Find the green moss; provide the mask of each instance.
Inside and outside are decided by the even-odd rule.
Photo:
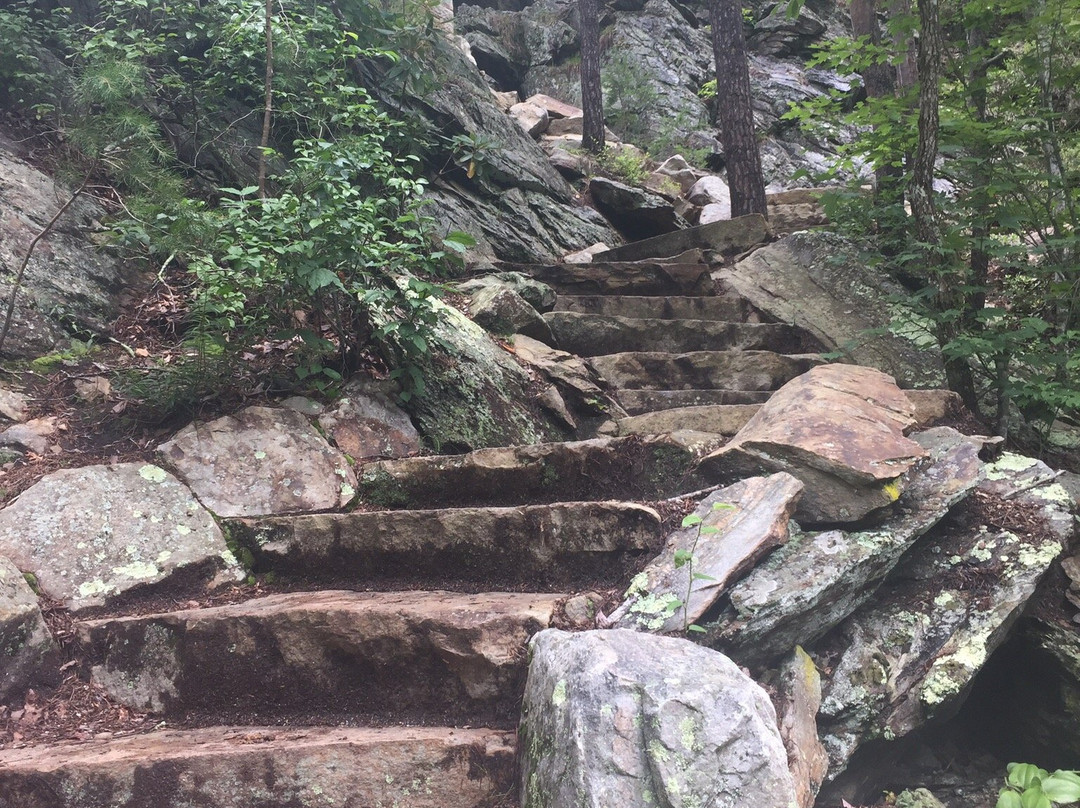
[[[407,507],[412,503],[412,498],[404,483],[393,476],[384,469],[378,468],[373,471],[364,471],[359,484],[361,499],[373,505],[390,508]]]

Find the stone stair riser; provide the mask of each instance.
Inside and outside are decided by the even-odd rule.
[[[608,384],[618,389],[688,390],[713,389],[759,391],[776,390],[786,382],[824,361],[818,355],[786,355],[765,351],[703,351],[681,354],[654,352],[627,352],[589,358],[589,363]]]
[[[555,311],[561,311],[631,318],[673,320],[681,319],[744,322],[755,313],[752,307],[741,297],[734,295],[706,297],[664,296],[560,295],[557,299]]]

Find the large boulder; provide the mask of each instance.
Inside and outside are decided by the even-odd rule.
[[[839,352],[850,361],[884,371],[895,378],[902,387],[943,387],[943,366],[939,352],[924,322],[899,302],[905,295],[903,289],[860,260],[853,246],[839,236],[824,232],[803,232],[790,235],[751,254],[733,266],[719,270],[714,276],[725,286],[737,292],[776,321],[791,323],[811,332],[829,351]]]
[[[903,491],[903,475],[927,452],[903,433],[915,425],[914,409],[891,378],[874,369],[848,365],[823,365],[812,369],[784,385],[758,411],[729,444],[702,460],[702,472],[720,478],[786,470],[807,484],[795,519],[812,523],[855,522],[895,502]]]
[[[534,636],[520,735],[522,805],[528,808],[604,808],[608,806],[686,808],[708,805],[733,807],[751,802],[758,808],[789,808],[794,800],[794,788],[774,709],[764,691],[724,656],[687,641],[622,630],[576,633],[548,630]]]
[[[642,188],[632,186],[613,180],[595,176],[589,181],[588,191],[595,205],[618,230],[631,241],[644,239],[681,229],[687,224],[675,210],[674,206],[665,198]]]
[[[212,516],[177,478],[157,466],[137,462],[60,470],[45,476],[0,513],[0,555],[6,556],[20,569],[34,575],[41,591],[74,611],[104,605],[110,598],[135,589],[147,590],[167,584],[180,575],[208,578],[225,569],[235,579],[238,568]]]
[[[88,236],[107,212],[88,196],[78,198],[37,245],[28,264],[3,349],[7,357],[33,357],[50,352],[71,338],[71,334],[102,333],[119,312],[123,293],[139,278],[133,269],[94,244]],[[9,301],[13,280],[32,241],[73,193],[23,160],[19,147],[0,132],[0,300]]]
[[[332,409],[318,416],[319,427],[333,440],[335,446],[348,457],[358,460],[374,458],[393,458],[416,454],[420,449],[420,437],[408,416],[394,400],[394,385],[358,377],[345,385],[344,394]]]
[[[20,572],[8,559],[0,556],[0,704],[22,694],[28,686],[39,683],[52,684],[59,678],[59,649],[48,629],[38,602],[38,598]]]
[[[355,494],[355,475],[342,452],[330,446],[305,417],[294,410],[254,406],[211,422],[190,424],[157,449],[158,458],[183,478],[207,508],[222,517],[255,516],[339,508],[348,503]]]

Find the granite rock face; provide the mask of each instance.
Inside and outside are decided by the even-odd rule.
[[[41,683],[54,684],[59,677],[60,652],[46,625],[36,596],[20,571],[6,558],[0,557],[0,705],[22,694],[28,686]]]

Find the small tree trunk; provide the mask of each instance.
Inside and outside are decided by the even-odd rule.
[[[746,47],[743,34],[741,4],[736,0],[709,0],[709,7],[714,55],[716,67],[718,116],[730,191],[733,217],[754,213],[768,216],[763,176],[753,118]]]
[[[604,149],[605,143],[603,104],[600,64],[599,0],[579,0],[581,61],[580,66],[580,76],[583,116],[582,143],[584,150],[597,155]]]
[[[257,180],[260,198],[265,198],[267,194],[266,183],[268,152],[270,136],[273,104],[273,93],[272,88],[274,69],[273,40],[272,22],[273,18],[274,0],[266,0],[265,11],[265,26],[264,31],[265,43],[264,114],[258,161]]]
[[[850,11],[852,34],[857,39],[865,36],[873,47],[879,47],[882,43],[881,31],[877,20],[875,0],[852,0]],[[868,98],[878,98],[891,96],[895,93],[896,70],[892,65],[874,60],[862,74],[862,80]],[[901,167],[897,165],[884,165],[875,169],[875,194],[878,199],[895,201],[897,188],[900,184],[902,173]]]

